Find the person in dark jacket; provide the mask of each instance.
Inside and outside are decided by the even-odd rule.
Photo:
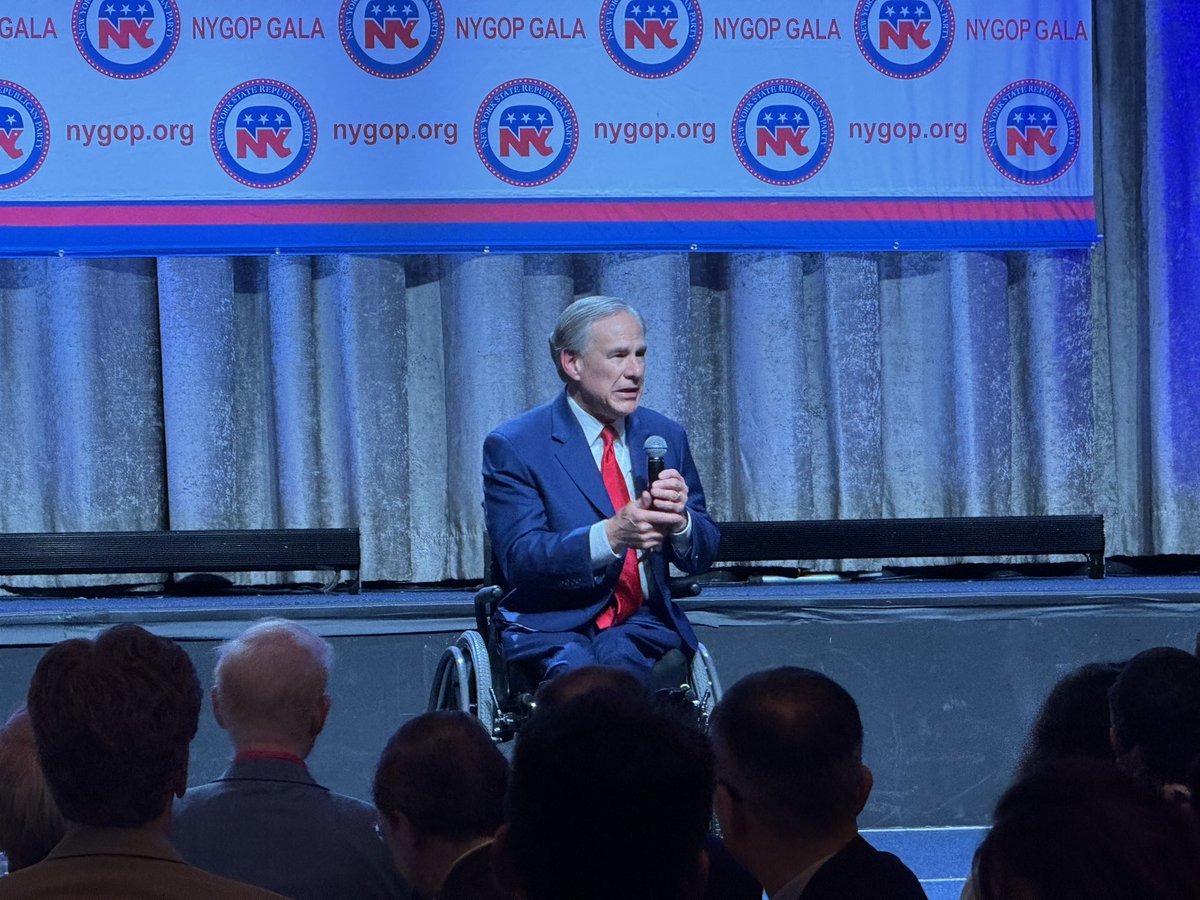
[[[868,798],[874,780],[861,759],[863,728],[855,701],[841,686],[823,674],[798,667],[781,667],[746,676],[729,690],[713,712],[711,732],[717,774],[714,801],[727,849],[760,881],[769,900],[830,900],[853,897],[857,900],[925,900],[925,894],[914,874],[894,855],[876,850],[858,833],[857,818]]]

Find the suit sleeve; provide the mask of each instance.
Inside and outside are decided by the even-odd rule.
[[[707,512],[702,484],[691,453],[686,434],[680,430],[681,455],[679,463],[679,470],[688,486],[688,510],[691,518],[692,536],[690,548],[686,554],[678,553],[668,540],[664,546],[670,562],[687,574],[699,574],[709,569],[716,557],[719,544],[719,531]]]
[[[508,588],[531,599],[535,595],[559,608],[573,608],[594,602],[596,589],[609,581],[615,581],[621,561],[615,557],[613,566],[598,572],[593,570],[589,539],[590,524],[559,532],[552,529],[543,487],[538,478],[506,435],[494,432],[485,439],[483,454],[483,471],[485,518],[493,552]]]

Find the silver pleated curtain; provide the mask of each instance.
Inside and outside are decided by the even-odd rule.
[[[649,374],[645,402],[685,422],[715,515],[726,520],[1101,512],[1106,517],[1109,554],[1200,553],[1200,179],[1189,174],[1200,157],[1195,55],[1176,23],[1188,13],[1183,0],[1151,0],[1145,6],[1098,0],[1095,22],[1098,188],[1105,242],[1094,251],[862,254],[706,254],[0,260],[0,532],[356,526],[363,532],[363,579],[420,582],[482,574],[480,444],[492,426],[559,391],[545,336],[562,306],[592,292],[624,296],[642,310],[648,324]]]

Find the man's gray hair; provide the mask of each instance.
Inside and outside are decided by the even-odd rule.
[[[300,624],[279,618],[261,620],[217,648],[218,659],[215,670],[215,689],[219,697],[223,718],[234,742],[279,738],[306,738],[313,711],[325,694],[333,658],[332,645]]]
[[[565,383],[568,379],[562,368],[560,358],[563,351],[579,353],[585,349],[590,338],[590,331],[593,323],[620,313],[628,313],[634,317],[645,332],[645,323],[639,311],[620,298],[598,295],[575,300],[563,310],[549,339],[550,352],[559,376]]]

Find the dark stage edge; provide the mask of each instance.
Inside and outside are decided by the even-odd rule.
[[[1091,579],[1081,576],[985,579],[974,581],[865,578],[858,580],[821,576],[759,584],[708,586],[699,596],[678,601],[695,624],[712,627],[793,624],[820,621],[867,624],[887,620],[990,619],[1010,617],[1015,607],[1040,615],[1071,616],[1125,615],[1137,608],[1147,612],[1164,605],[1172,606],[1171,616],[1184,612],[1180,604],[1200,604],[1200,575],[1143,576]],[[46,644],[130,621],[180,639],[226,639],[260,617],[280,616],[303,621],[322,634],[342,636],[460,631],[473,626],[472,590],[413,589],[399,590],[252,593],[246,589],[213,596],[167,596],[152,593],[116,597],[0,596],[0,646]]]
[[[1159,644],[1193,650],[1200,625],[1200,576],[1111,576],[1101,580],[1067,576],[968,581],[833,581],[708,588],[700,597],[682,601],[727,686],[749,672],[790,663],[823,671],[844,685],[859,702],[865,729],[864,758],[875,774],[875,789],[860,822],[865,828],[976,826],[988,823],[994,802],[1010,779],[1035,712],[1058,677],[1086,662],[1124,659]],[[472,592],[412,590],[352,593],[267,593],[196,597],[140,596],[116,599],[0,598],[0,714],[6,714],[23,696],[44,646],[67,637],[88,636],[119,622],[134,622],[181,641],[208,686],[217,642],[237,633],[250,622],[273,614],[302,621],[332,641],[337,659],[330,688],[334,709],[310,763],[317,778],[333,789],[369,800],[372,768],[393,729],[424,709],[439,656],[461,631],[473,625]],[[226,764],[229,746],[206,706],[192,754],[192,784],[216,777]]]

